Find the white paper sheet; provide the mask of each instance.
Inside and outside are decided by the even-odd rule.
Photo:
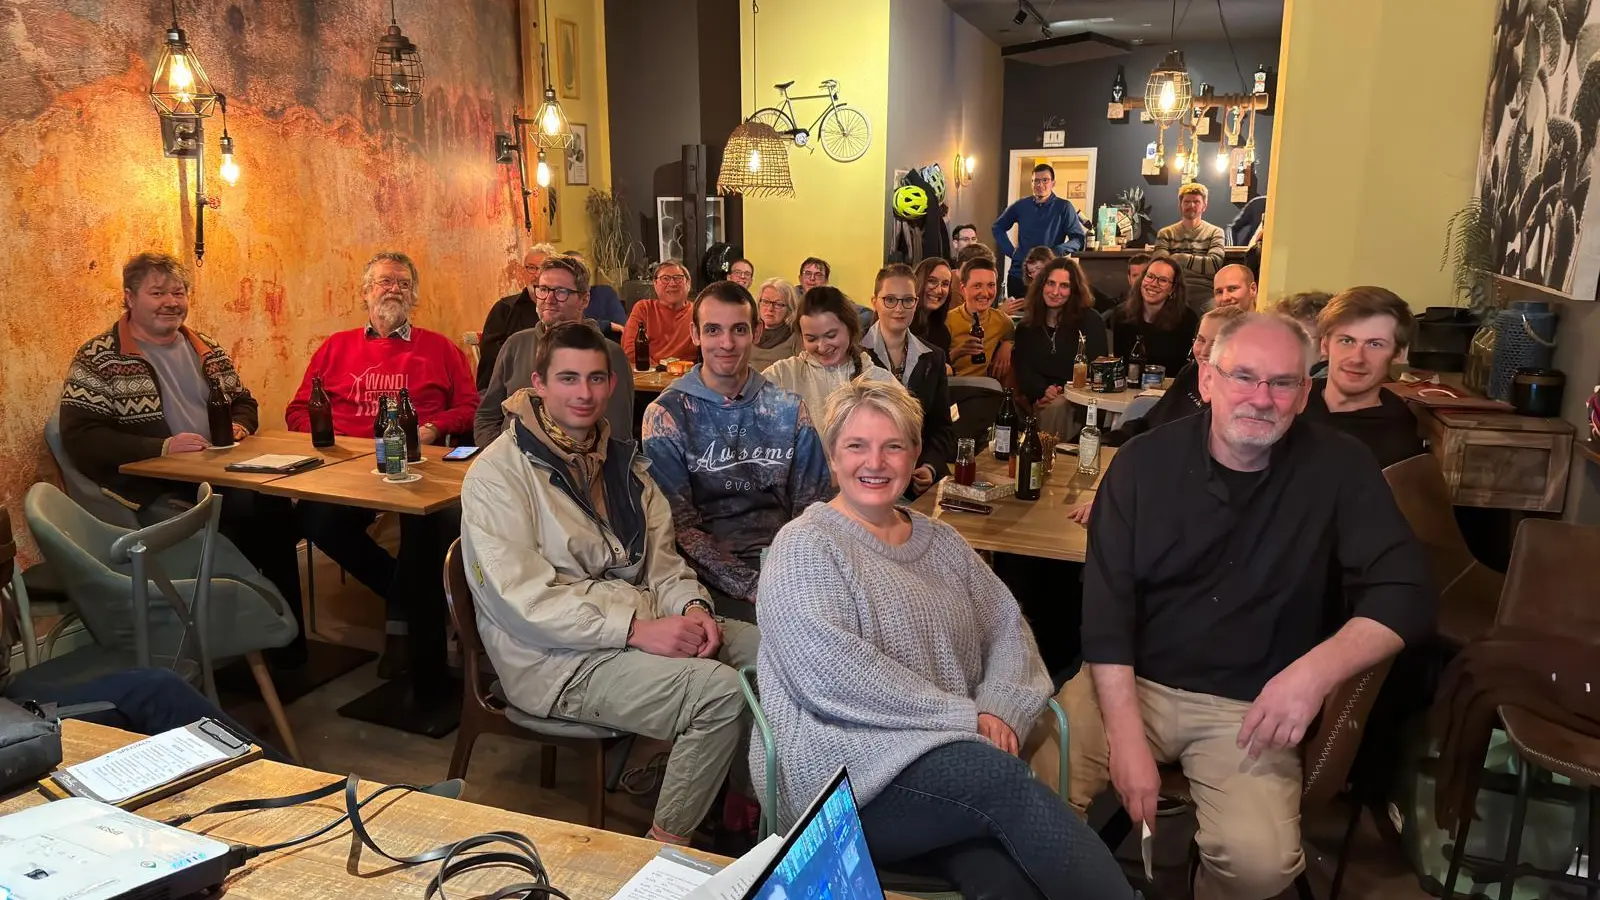
[[[286,468],[303,462],[312,458],[302,454],[263,454],[238,463],[240,465],[271,469]]]
[[[128,745],[91,760],[69,767],[65,770],[102,801],[116,804],[206,767],[219,763],[229,758],[228,754],[185,728],[178,728]]]
[[[1140,846],[1146,881],[1149,882],[1153,881],[1153,834],[1148,822],[1141,822],[1141,837]]]
[[[640,870],[613,896],[614,900],[681,900],[696,887],[712,877],[716,867],[665,848]]]
[[[745,854],[690,892],[684,900],[740,900],[782,847],[785,836],[775,834],[768,837]]]

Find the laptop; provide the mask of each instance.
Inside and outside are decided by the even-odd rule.
[[[775,856],[743,896],[743,900],[883,900],[884,893],[871,858],[856,802],[845,768],[841,767],[790,831]]]

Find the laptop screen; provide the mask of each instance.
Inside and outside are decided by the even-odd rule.
[[[845,770],[841,768],[787,837],[783,849],[747,896],[748,900],[883,900],[884,894],[871,859],[855,799]]]

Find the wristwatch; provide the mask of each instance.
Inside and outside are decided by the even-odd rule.
[[[684,604],[682,612],[686,614],[691,607],[699,607],[710,615],[715,615],[715,610],[708,601],[700,598],[694,598]]]

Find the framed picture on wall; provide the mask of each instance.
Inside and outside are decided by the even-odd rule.
[[[1070,181],[1066,183],[1066,198],[1070,200],[1084,200],[1087,196],[1087,182],[1083,181]]]
[[[586,186],[590,183],[587,174],[588,156],[587,125],[570,122],[570,127],[574,137],[573,143],[565,150],[565,161],[566,183],[575,186]]]
[[[576,23],[558,18],[555,22],[556,58],[556,79],[561,96],[567,99],[580,99],[580,33]]]

